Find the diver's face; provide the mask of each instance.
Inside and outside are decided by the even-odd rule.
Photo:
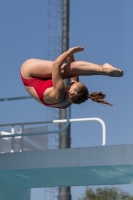
[[[68,90],[70,94],[74,94],[76,92],[76,88],[82,84],[79,82],[72,82],[72,83],[68,85]]]

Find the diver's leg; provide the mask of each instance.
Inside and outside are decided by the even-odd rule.
[[[76,61],[69,64],[63,64],[61,68],[62,77],[65,79],[66,78],[71,78],[75,76],[79,76],[98,75],[105,75],[110,76],[119,77],[123,75],[123,71],[113,67],[113,66],[106,63],[107,64],[102,65],[98,65],[93,63],[82,61]],[[29,78],[33,77],[40,78],[52,78],[52,71],[53,61],[44,60],[34,59],[30,59],[23,63],[23,64],[21,68],[21,73],[24,78]]]
[[[119,77],[123,76],[123,71],[114,67],[111,65],[107,63],[106,63],[102,65],[98,65],[93,63],[82,61],[76,61],[71,63],[70,68],[71,73],[75,74],[74,75],[80,76],[84,75],[82,76],[95,75],[103,75],[115,77]]]

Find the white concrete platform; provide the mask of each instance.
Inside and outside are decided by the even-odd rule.
[[[36,151],[16,153],[8,153],[0,154],[0,187],[3,181],[5,181],[15,186],[15,185],[26,188],[54,187],[65,186],[71,186],[102,185],[125,184],[133,184],[133,144],[129,145],[108,146],[100,147],[96,147],[80,148],[70,149],[50,150]]]

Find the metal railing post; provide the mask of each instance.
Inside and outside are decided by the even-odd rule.
[[[23,140],[23,136],[21,136],[20,145],[20,152],[24,151],[23,150],[23,146],[24,144]],[[22,134],[24,129],[24,125],[21,125],[21,134]]]
[[[11,143],[11,152],[13,153],[15,149],[15,148],[14,144],[15,140],[12,136]],[[11,134],[15,134],[15,129],[14,124],[11,128]]]

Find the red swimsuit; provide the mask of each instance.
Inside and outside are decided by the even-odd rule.
[[[57,103],[53,104],[49,104],[45,102],[44,101],[43,99],[45,90],[48,88],[53,87],[53,84],[51,79],[47,79],[35,78],[26,79],[22,77],[21,73],[20,73],[22,81],[25,86],[32,86],[35,90],[39,98],[43,105],[44,104],[45,106],[54,107],[51,105],[54,105],[59,104]],[[66,105],[68,106],[63,107],[59,107],[53,106],[56,108],[64,109],[68,107],[71,104]],[[64,99],[60,102],[59,103],[61,103]]]

